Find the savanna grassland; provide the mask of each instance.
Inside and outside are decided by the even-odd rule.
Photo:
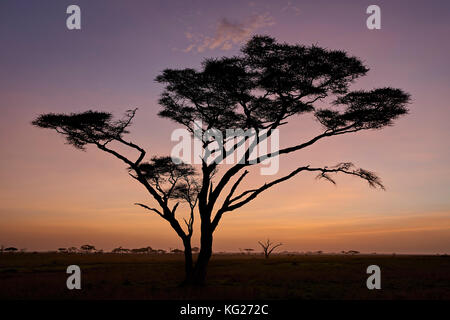
[[[0,299],[178,299],[346,299],[450,299],[450,256],[388,255],[274,255],[267,259],[260,255],[214,255],[209,266],[208,275],[208,284],[203,287],[179,287],[184,272],[183,255],[169,254],[69,254],[47,253],[0,254]],[[81,290],[68,290],[66,286],[66,267],[73,264],[81,267]],[[368,290],[366,286],[366,267],[373,264],[381,267],[381,290]]]

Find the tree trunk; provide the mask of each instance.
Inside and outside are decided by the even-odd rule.
[[[193,261],[191,243],[191,239],[190,237],[186,237],[183,241],[184,246],[185,266],[185,282],[183,283],[188,283],[192,277],[193,271]]]
[[[204,285],[205,283],[207,271],[207,267],[212,254],[212,248],[213,236],[211,230],[203,231],[202,229],[201,240],[201,247],[195,267],[193,271],[193,275],[192,282],[195,285]]]

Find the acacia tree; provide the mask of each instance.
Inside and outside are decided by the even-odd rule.
[[[140,173],[147,181],[162,197],[163,202],[167,207],[169,200],[179,200],[171,210],[173,214],[168,221],[183,241],[185,258],[185,271],[187,276],[192,273],[193,264],[191,242],[193,231],[194,215],[199,189],[199,185],[196,179],[196,170],[190,165],[182,163],[176,164],[171,157],[153,157],[150,162],[146,162],[139,164],[139,169]],[[189,220],[184,219],[187,228],[187,232],[183,231],[174,215],[180,202],[186,202],[190,209],[190,213]],[[152,208],[142,203],[135,203],[138,205],[156,213],[163,218],[167,219],[165,213],[156,208]],[[140,177],[132,175],[138,181]],[[128,170],[133,170],[132,165]]]
[[[251,252],[255,250],[252,248],[245,248],[244,251],[246,251],[249,256]]]
[[[86,244],[87,245],[83,245],[79,248],[86,253],[90,253],[91,252],[96,251],[96,250],[95,246]]]
[[[166,158],[152,158],[150,162],[143,162],[146,152],[142,147],[126,139],[127,129],[135,115],[137,109],[127,111],[123,120],[114,121],[110,113],[93,111],[74,114],[42,114],[34,120],[33,124],[39,127],[53,129],[65,136],[68,143],[82,150],[87,145],[93,145],[123,161],[129,168],[131,176],[144,186],[153,200],[157,203],[157,208],[137,203],[167,220],[183,242],[186,265],[186,283],[201,284],[205,281],[207,266],[212,254],[213,235],[223,215],[246,205],[266,190],[303,172],[316,172],[319,177],[335,183],[332,174],[342,173],[365,179],[371,187],[384,188],[379,178],[372,172],[356,167],[351,162],[343,162],[333,166],[313,167],[305,163],[288,174],[269,181],[263,185],[237,193],[241,183],[248,173],[248,168],[259,164],[264,160],[302,150],[325,138],[367,130],[376,130],[391,125],[396,118],[407,113],[408,94],[399,89],[387,87],[370,90],[350,91],[349,85],[358,78],[365,75],[369,70],[358,58],[348,55],[345,51],[330,50],[314,46],[292,45],[276,42],[273,38],[265,36],[254,36],[241,50],[242,55],[229,58],[206,59],[199,71],[192,69],[166,69],[155,80],[165,86],[159,102],[162,107],[159,116],[173,120],[194,134],[200,130],[200,135],[212,127],[226,137],[226,129],[254,130],[256,138],[252,144],[248,135],[232,142],[232,146],[226,150],[223,144],[219,151],[225,159],[239,146],[245,148],[242,158],[230,167],[220,166],[224,169],[218,177],[219,162],[209,162],[202,158],[197,180],[194,168],[186,164],[177,164]],[[300,138],[290,146],[258,156],[252,162],[250,158],[258,144],[270,137],[273,131],[287,124],[293,117],[311,113],[324,129],[312,138],[304,140]],[[200,219],[200,251],[194,267],[192,259],[191,238],[193,231],[194,211]],[[187,201],[192,212],[184,230],[175,214],[181,201]],[[112,147],[112,142],[128,147],[139,153],[134,161]],[[202,139],[202,145],[205,150],[211,145],[211,139]],[[204,128],[194,128],[198,121],[204,124]],[[331,104],[325,103],[324,98],[331,99]]]
[[[262,248],[264,253],[265,258],[268,259],[270,255],[277,247],[282,246],[282,243],[275,244],[268,239],[267,240],[266,242],[262,242],[258,241],[259,244]]]

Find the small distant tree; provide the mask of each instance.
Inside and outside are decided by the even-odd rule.
[[[147,246],[149,247],[142,248],[143,252],[144,253],[149,254],[155,251],[153,249],[151,246]]]
[[[121,246],[112,250],[112,253],[130,253],[131,251],[130,249],[124,248],[122,248]]]
[[[63,253],[67,253],[68,251],[68,249],[66,248],[58,248],[58,252]]]
[[[83,245],[79,248],[86,253],[90,253],[96,250],[95,246],[86,244],[87,245]]]
[[[8,247],[3,250],[6,252],[14,252],[18,251],[18,249],[14,247]]]
[[[74,253],[78,252],[78,249],[75,247],[70,247],[67,249],[68,253]]]
[[[244,251],[246,251],[249,256],[251,252],[255,250],[251,248],[245,248]]]
[[[131,252],[134,253],[138,253],[142,254],[147,253],[147,254],[152,252],[154,250],[150,247],[145,247],[143,248],[131,249]]]
[[[193,247],[192,250],[193,253],[195,253],[199,252],[199,247]]]
[[[182,254],[183,252],[183,250],[177,249],[173,249],[172,248],[171,253],[178,254]]]
[[[265,258],[268,259],[271,253],[278,247],[282,245],[282,243],[280,243],[276,244],[272,243],[268,238],[267,241],[263,243],[263,242],[258,241],[259,245],[262,247],[264,254]]]

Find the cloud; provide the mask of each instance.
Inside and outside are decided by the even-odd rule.
[[[299,16],[301,13],[301,9],[293,4],[292,1],[288,1],[287,5],[281,9],[282,12],[287,11],[294,13],[295,16]]]
[[[230,50],[234,45],[242,43],[246,39],[256,30],[264,27],[273,25],[275,23],[272,17],[267,13],[265,14],[255,15],[248,18],[241,22],[232,22],[225,18],[223,18],[218,24],[215,33],[213,37],[206,36],[201,34],[195,35],[189,31],[185,33],[186,38],[191,41],[190,45],[182,51],[189,52],[193,51],[202,52],[208,49],[211,50],[217,49],[224,50]]]

